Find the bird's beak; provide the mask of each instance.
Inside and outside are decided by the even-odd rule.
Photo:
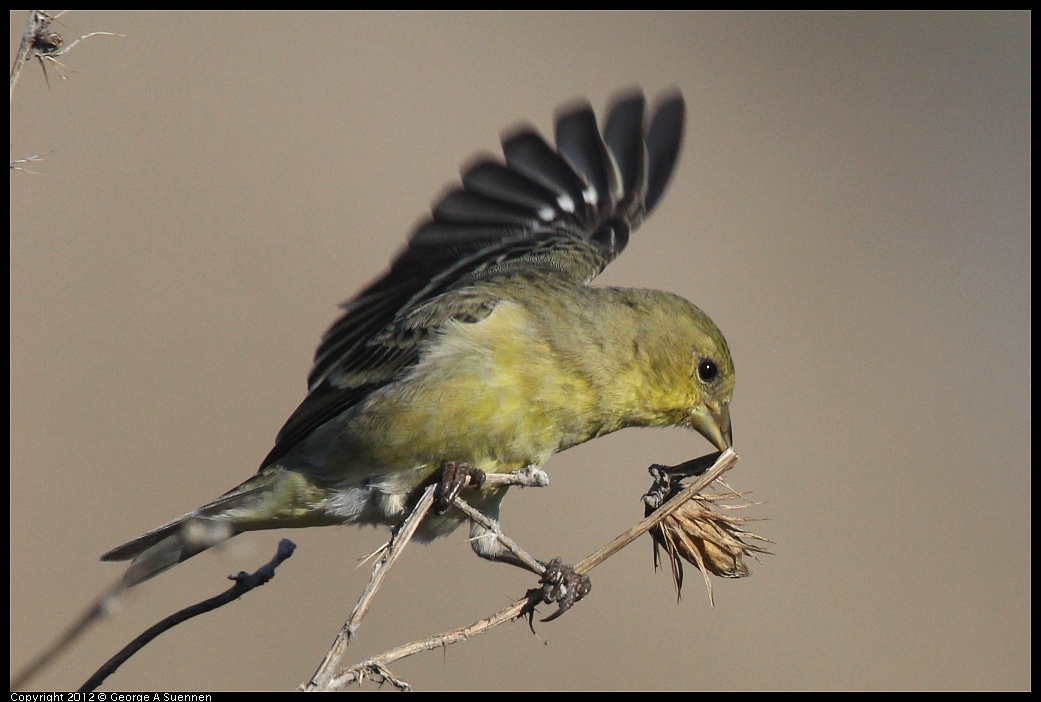
[[[729,408],[727,404],[706,403],[705,405],[694,410],[691,415],[691,425],[717,448],[722,451],[732,446],[732,429]]]

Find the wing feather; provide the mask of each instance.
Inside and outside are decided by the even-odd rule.
[[[343,305],[343,313],[321,339],[309,377],[309,395],[284,425],[262,467],[276,461],[318,427],[362,400],[374,389],[399,377],[418,360],[424,339],[448,320],[476,322],[490,314],[497,300],[482,298],[470,287],[483,280],[516,273],[563,276],[587,284],[625,248],[630,234],[659,201],[673,172],[681,144],[685,109],[679,93],[668,94],[658,105],[648,125],[645,121],[645,98],[634,90],[613,101],[602,133],[588,103],[571,106],[556,116],[555,149],[533,128],[520,128],[502,139],[504,163],[483,157],[462,171],[461,186],[449,191],[433,206],[431,219],[418,226],[387,272]]]

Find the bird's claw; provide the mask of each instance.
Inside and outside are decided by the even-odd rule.
[[[587,575],[578,573],[572,566],[562,565],[561,558],[554,558],[546,564],[545,571],[540,579],[542,602],[547,604],[558,603],[558,610],[540,621],[549,622],[560,616],[591,591],[591,580]]]
[[[436,514],[443,514],[448,511],[452,503],[464,486],[479,487],[483,484],[486,478],[485,472],[462,461],[443,461],[442,466],[442,474],[435,493],[435,500],[433,508]]]

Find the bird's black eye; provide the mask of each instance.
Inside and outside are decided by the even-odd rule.
[[[697,372],[698,376],[703,382],[708,383],[714,380],[719,374],[719,368],[715,361],[708,359],[701,359],[697,365]]]

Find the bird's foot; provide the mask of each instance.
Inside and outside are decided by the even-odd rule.
[[[447,512],[452,503],[464,486],[479,487],[484,483],[486,476],[485,472],[462,461],[443,461],[442,466],[442,474],[435,493],[435,500],[433,508],[436,514],[443,514]]]
[[[531,591],[533,595],[543,603],[547,604],[558,603],[558,610],[542,620],[544,622],[552,621],[560,616],[591,591],[591,580],[587,575],[578,573],[572,566],[563,565],[560,558],[554,558],[546,564],[545,570],[540,579],[541,588]]]
[[[683,487],[682,480],[703,475],[712,466],[722,453],[718,451],[672,466],[654,464],[649,467],[649,471],[655,483],[644,496],[644,501],[648,508],[647,516],[680,491]]]

